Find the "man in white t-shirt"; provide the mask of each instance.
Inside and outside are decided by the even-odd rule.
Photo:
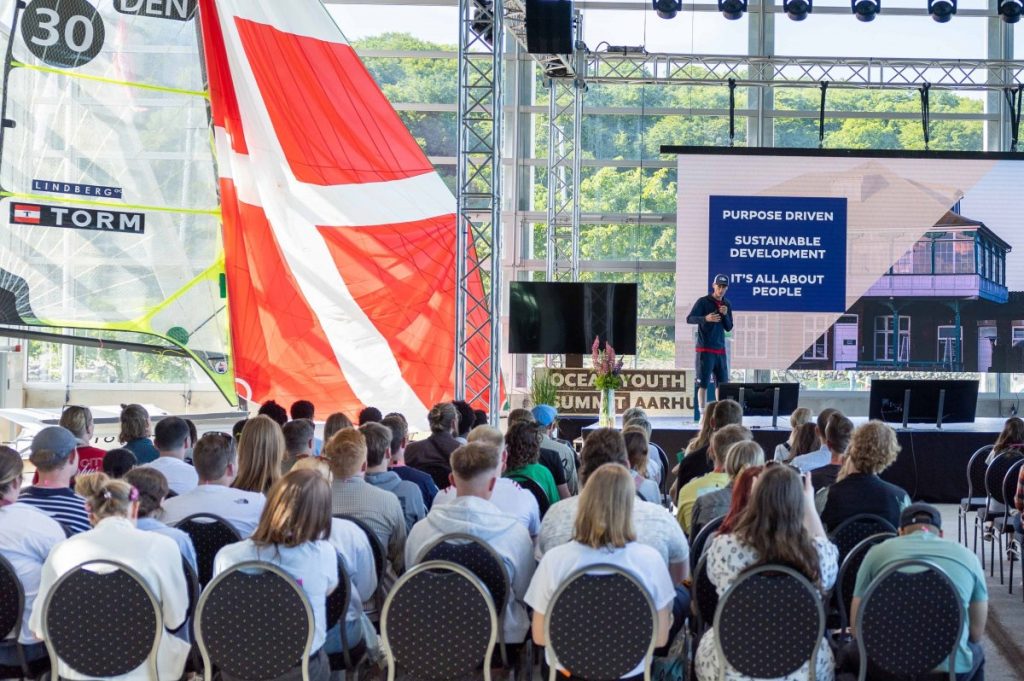
[[[164,501],[164,523],[174,525],[189,516],[198,513],[208,513],[221,517],[234,527],[242,538],[247,538],[254,532],[265,504],[265,497],[259,493],[236,489],[230,487],[237,474],[237,455],[233,437],[223,433],[207,433],[198,440],[193,452],[193,461],[199,480],[198,486],[191,491]]]
[[[159,457],[146,465],[160,471],[167,480],[169,489],[176,495],[184,494],[194,489],[198,484],[198,474],[193,466],[185,462],[185,455],[192,447],[189,428],[185,420],[174,416],[169,416],[159,420],[154,429],[154,444],[159,452]]]
[[[541,526],[539,509],[535,496],[510,479],[499,476],[489,501],[504,512],[516,518],[528,531],[531,537],[537,537]],[[500,431],[492,427],[483,425],[475,428],[470,432],[467,439],[471,443],[477,442],[490,445],[500,452],[502,473],[506,467],[507,455],[504,444],[504,438]],[[434,504],[449,504],[457,498],[457,490],[453,485],[439,491],[434,500]]]
[[[493,446],[480,442],[474,442],[457,448],[451,455],[452,480],[457,496],[451,503],[435,504],[427,517],[415,524],[406,541],[405,550],[405,563],[407,567],[421,562],[426,549],[444,535],[458,533],[471,535],[485,541],[502,559],[511,584],[512,597],[506,605],[503,627],[503,640],[510,645],[524,642],[530,624],[523,601],[536,565],[533,555],[533,543],[527,529],[520,524],[514,516],[504,512],[489,500],[501,475],[501,456]]]

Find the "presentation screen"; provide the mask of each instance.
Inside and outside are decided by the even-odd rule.
[[[663,147],[664,153],[678,153],[678,193],[676,323],[677,366],[693,366],[696,327],[686,320],[696,301],[710,292],[712,279],[721,274],[729,279],[725,300],[733,313],[734,327],[726,340],[731,369],[880,370],[936,372],[1024,372],[1024,220],[1016,203],[1024,185],[1024,162],[1008,154],[961,154],[934,152],[869,152]]]

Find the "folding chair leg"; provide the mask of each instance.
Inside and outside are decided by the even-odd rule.
[[[966,516],[961,506],[958,510],[958,528],[957,543],[964,543],[966,536]]]
[[[999,544],[999,559],[1000,585],[1004,585],[1004,574],[1003,565],[1004,551],[1002,539],[1004,535],[1000,529],[999,535],[993,538],[993,547],[997,541]]]
[[[978,554],[978,538],[979,532],[977,512],[976,512],[973,530],[973,550],[976,555]],[[984,544],[980,554],[980,558],[982,570],[985,568],[984,551]]]

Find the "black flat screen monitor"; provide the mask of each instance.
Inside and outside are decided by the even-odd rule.
[[[568,283],[546,282],[510,282],[509,353],[565,354],[590,354],[594,336],[600,337],[603,346],[605,342],[611,343],[618,355],[636,354],[637,314],[637,283]]]
[[[773,416],[774,394],[774,389],[779,387],[779,398],[778,415],[787,416],[799,407],[799,383],[725,383],[717,387],[716,392],[717,399],[730,399],[740,402],[745,416]],[[743,400],[740,400],[740,388],[743,388]]]
[[[909,412],[906,419],[906,423],[937,423],[940,391],[945,390],[941,423],[972,423],[975,419],[978,391],[978,380],[919,380],[897,379],[872,379],[870,393],[869,418],[889,422],[904,423],[904,403],[906,390],[910,390]]]

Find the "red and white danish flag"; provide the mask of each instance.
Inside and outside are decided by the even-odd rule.
[[[40,224],[41,220],[41,206],[32,204],[22,204],[16,203],[12,205],[12,222],[22,224]]]
[[[455,360],[456,227],[455,200],[319,0],[200,0],[200,14],[219,167],[233,352],[239,394],[253,401],[311,399],[322,413],[339,410],[352,414],[364,404],[401,412],[413,423],[422,424],[431,405],[453,398]],[[489,338],[475,337],[468,349],[475,362],[487,361]]]

